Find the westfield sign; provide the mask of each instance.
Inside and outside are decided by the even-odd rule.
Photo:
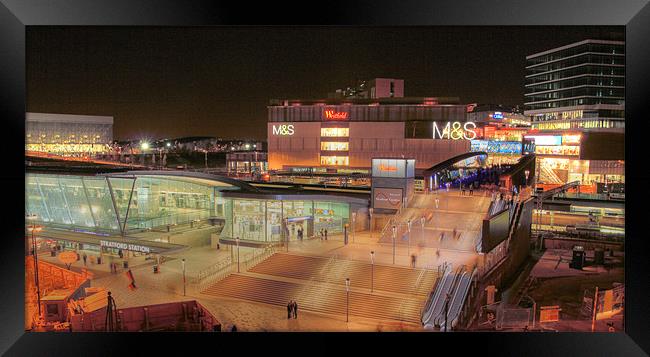
[[[330,120],[347,120],[348,118],[349,113],[347,112],[339,112],[332,110],[325,110],[324,113],[324,118]]]

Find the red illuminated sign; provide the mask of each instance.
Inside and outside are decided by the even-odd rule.
[[[325,119],[334,120],[344,120],[348,119],[348,113],[346,112],[337,112],[333,110],[326,110],[325,109],[324,114]]]

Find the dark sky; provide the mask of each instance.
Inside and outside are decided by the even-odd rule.
[[[114,116],[114,137],[118,140],[202,135],[229,138],[266,138],[266,106],[270,98],[325,98],[327,93],[354,83],[358,79],[384,77],[405,79],[405,96],[458,96],[463,103],[523,104],[524,62],[526,55],[588,38],[624,40],[624,27],[400,27],[396,28],[338,27],[195,27],[191,28],[141,27],[27,27],[27,110],[33,112],[106,115]]]

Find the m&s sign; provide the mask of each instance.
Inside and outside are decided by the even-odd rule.
[[[280,125],[273,125],[272,127],[272,131],[273,135],[285,136],[289,136],[293,135],[295,131],[294,129],[294,125],[292,124],[284,124]]]

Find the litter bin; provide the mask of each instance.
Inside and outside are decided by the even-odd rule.
[[[594,264],[597,265],[603,265],[605,260],[604,257],[605,255],[603,250],[601,249],[595,249],[594,254]]]
[[[124,269],[128,269],[129,265],[128,266],[128,261],[123,261],[123,267]]]
[[[97,262],[98,266],[100,264],[102,264],[102,258],[100,257],[97,258]]]
[[[583,247],[581,246],[574,246],[573,251],[572,261],[570,264],[570,268],[581,270],[583,269],[585,258],[585,252]]]

